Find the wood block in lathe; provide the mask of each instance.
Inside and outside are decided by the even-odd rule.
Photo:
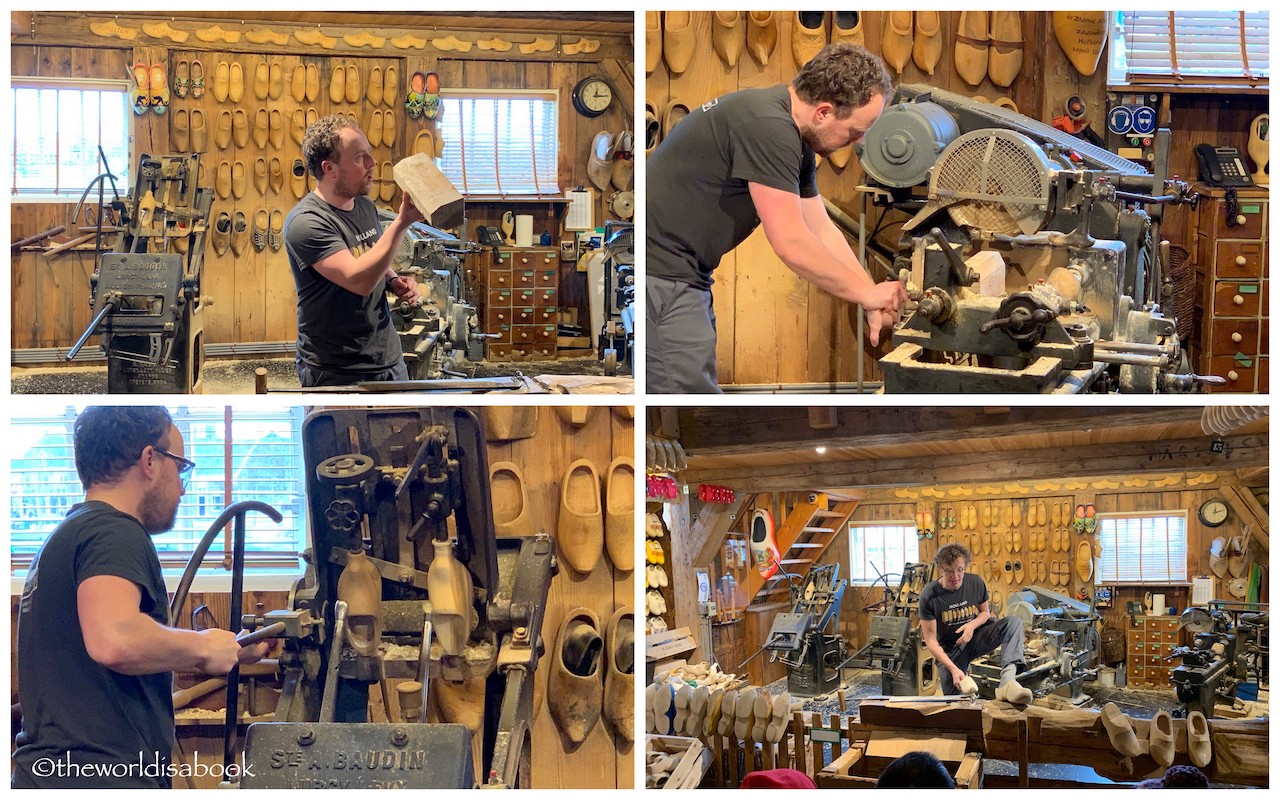
[[[424,154],[416,154],[399,161],[393,168],[394,179],[397,185],[410,196],[415,206],[419,209],[430,224],[438,228],[446,229],[458,226],[463,220],[463,197],[435,165],[432,159]]]

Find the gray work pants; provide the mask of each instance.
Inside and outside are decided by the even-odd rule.
[[[647,277],[645,283],[647,314],[646,339],[646,393],[653,394],[721,393],[717,380],[715,315],[710,291],[663,278]]]
[[[1017,617],[1006,617],[996,620],[990,620],[978,628],[969,642],[963,645],[959,645],[947,654],[957,668],[966,673],[971,662],[1001,647],[1001,665],[1022,664],[1024,657],[1024,637],[1022,620]],[[953,682],[949,670],[939,664],[939,674],[944,695],[960,694]]]

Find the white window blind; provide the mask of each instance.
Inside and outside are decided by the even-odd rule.
[[[906,563],[919,561],[919,541],[914,523],[902,522],[882,522],[878,523],[851,523],[849,527],[850,537],[850,569],[848,579],[850,583],[874,583],[883,575],[895,575],[891,583],[895,587]]]
[[[1099,515],[1098,544],[1100,552],[1098,564],[1098,583],[1166,583],[1187,581],[1187,522],[1185,512],[1163,514],[1151,514]]]
[[[464,196],[561,196],[558,169],[558,114],[556,93],[550,92],[468,94],[451,92],[442,99],[442,110],[437,123],[445,143],[444,154],[439,162],[441,170]]]
[[[1166,11],[1120,11],[1124,71],[1129,83],[1164,83],[1183,80],[1199,82],[1263,82],[1269,78],[1269,11]]]
[[[229,438],[223,408],[170,407],[169,411],[185,440],[185,456],[195,464],[172,531],[153,538],[164,567],[183,567],[203,534],[227,505],[246,499],[269,503],[284,515],[279,526],[259,513],[246,515],[246,559],[256,565],[297,568],[299,554],[305,547],[306,518],[305,483],[301,437],[302,408],[275,411],[233,410]],[[67,406],[44,416],[14,414],[9,428],[10,452],[11,568],[25,568],[70,508],[84,499],[74,462],[73,425],[79,409]],[[221,539],[210,550],[204,563],[217,566],[223,559]]]
[[[16,200],[25,197],[79,197],[92,179],[105,171],[99,156],[100,145],[122,195],[129,191],[129,120],[130,110],[128,92],[117,82],[54,81],[14,78],[11,90],[13,106],[11,162],[13,166],[11,194]]]

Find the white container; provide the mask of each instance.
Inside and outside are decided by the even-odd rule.
[[[529,247],[533,245],[533,215],[516,215],[515,220],[515,238],[516,246],[521,247]]]

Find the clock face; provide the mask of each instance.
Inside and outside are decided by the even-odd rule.
[[[1228,514],[1228,508],[1224,502],[1216,500],[1212,500],[1203,504],[1200,509],[1200,517],[1205,524],[1212,526],[1216,526],[1220,525],[1226,521]]]
[[[583,81],[575,88],[575,100],[583,113],[593,116],[601,114],[608,108],[613,101],[613,90],[607,82],[598,78],[590,78]]]

